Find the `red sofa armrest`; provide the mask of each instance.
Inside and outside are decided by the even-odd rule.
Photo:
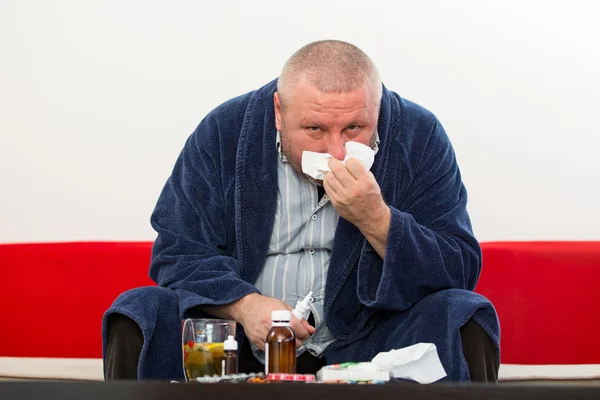
[[[3,276],[0,280],[0,319],[2,327],[0,331],[0,356],[31,357],[99,358],[102,354],[101,341],[101,323],[102,315],[120,293],[131,288],[156,284],[148,277],[152,242],[95,242],[83,243],[0,244],[0,270]]]
[[[483,259],[482,275],[475,291],[487,297],[494,305],[498,313],[501,327],[501,362],[515,364],[600,364],[600,348],[597,339],[600,328],[600,287],[600,242],[493,242],[482,243]]]

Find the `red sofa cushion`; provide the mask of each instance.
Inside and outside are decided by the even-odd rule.
[[[600,347],[597,340],[600,329],[600,289],[600,242],[496,242],[482,243],[483,257],[483,268],[476,291],[487,297],[494,305],[498,313],[501,326],[501,363],[519,364],[600,364]]]
[[[95,243],[53,243],[0,245],[0,352],[0,356],[35,357],[101,358],[101,319],[104,312],[121,292],[131,288],[156,284],[148,278],[152,242],[99,242]],[[498,311],[502,332],[502,362],[524,364],[573,364],[600,363],[600,349],[595,340],[600,327],[600,312],[596,309],[600,301],[600,242],[499,242],[483,244],[483,270],[476,291],[490,299]]]

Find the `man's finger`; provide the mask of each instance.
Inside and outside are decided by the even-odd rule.
[[[330,186],[329,181],[326,176],[331,174],[332,173],[328,173],[324,178],[323,182],[323,186],[330,200],[334,206],[334,207],[338,204],[339,196],[337,192]]]
[[[356,158],[352,157],[347,160],[345,165],[350,174],[357,180],[363,180],[368,178],[367,170],[361,162]]]
[[[333,194],[334,193],[338,193],[342,192],[343,188],[343,186],[332,172],[328,172],[325,176],[323,180],[324,187],[329,195]]]
[[[315,327],[311,326],[304,318],[301,322],[303,326],[307,331],[309,334],[310,335],[314,334],[315,330],[316,331]]]
[[[347,169],[340,161],[332,157],[328,160],[328,165],[331,172],[338,180],[344,188],[345,187],[351,185],[355,180],[351,173]]]
[[[297,338],[303,341],[307,339],[310,336],[307,330],[297,318],[292,318],[291,324],[290,324],[292,329],[294,333]]]
[[[264,339],[262,340],[253,341],[253,342],[259,349],[264,351],[265,349],[265,343]]]

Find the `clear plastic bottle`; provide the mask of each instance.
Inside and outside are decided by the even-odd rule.
[[[296,373],[296,339],[294,333],[290,327],[291,316],[291,312],[287,310],[276,310],[272,312],[272,327],[267,336],[265,346],[265,374],[276,373],[287,373],[292,374]]]
[[[238,373],[238,357],[237,352],[238,348],[238,344],[233,335],[229,335],[227,340],[224,341],[224,357],[222,363],[222,375],[232,375]]]

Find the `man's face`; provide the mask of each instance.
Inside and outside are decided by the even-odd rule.
[[[353,91],[340,93],[323,93],[313,85],[303,78],[290,94],[283,110],[279,95],[275,93],[274,102],[276,121],[276,127],[281,134],[282,151],[290,163],[302,175],[301,160],[303,151],[327,153],[340,160],[345,159],[346,151],[344,146],[347,141],[355,141],[373,148],[379,110],[375,100],[372,85],[367,83],[361,89]],[[322,182],[308,178],[319,184]]]

